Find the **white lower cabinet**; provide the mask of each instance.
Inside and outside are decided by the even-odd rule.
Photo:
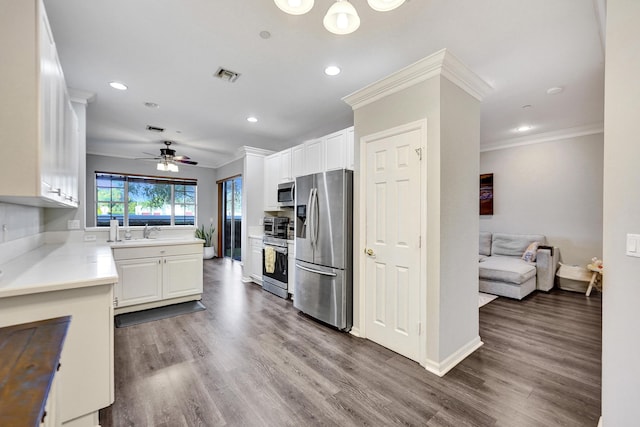
[[[262,237],[249,237],[250,247],[250,253],[249,272],[249,276],[254,283],[261,284],[262,282],[262,258],[263,254],[262,252],[263,248]]]
[[[116,314],[134,311],[192,300],[200,300],[203,289],[203,268],[202,243],[189,245],[161,246],[130,248],[113,248],[119,279],[115,287],[114,305]]]

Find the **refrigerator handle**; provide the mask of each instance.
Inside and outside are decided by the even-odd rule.
[[[313,241],[314,249],[317,245],[318,240],[319,218],[319,206],[318,199],[317,188],[313,188],[313,199],[314,197],[313,204]]]
[[[313,225],[312,216],[313,191],[313,189],[311,189],[309,193],[309,195],[307,205],[307,214],[303,226],[306,227],[309,233],[309,243],[310,241],[312,248],[313,246],[313,240],[312,223]]]
[[[296,267],[306,271],[318,274],[332,277],[336,277],[337,275],[336,273],[326,272],[305,267],[297,263],[296,262]]]

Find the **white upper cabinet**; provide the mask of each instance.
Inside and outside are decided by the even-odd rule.
[[[281,166],[281,157],[279,152],[265,157],[264,172],[264,211],[276,211],[280,209],[277,202],[277,187],[280,181],[281,174],[280,170]]]
[[[351,170],[355,170],[355,164],[354,151],[355,147],[354,134],[354,126],[346,129],[347,136],[346,137],[346,148],[347,152],[346,161],[346,167],[344,168]]]
[[[289,182],[293,181],[292,166],[292,149],[287,149],[279,153],[280,157],[280,182]]]
[[[325,170],[332,170],[345,168],[346,164],[347,151],[346,146],[347,137],[346,133],[343,129],[342,131],[336,132],[325,137],[325,143],[324,147],[325,153],[326,165]]]
[[[6,9],[0,15],[0,50],[3,62],[12,66],[3,68],[3,77],[0,81],[0,92],[3,96],[0,102],[0,127],[2,131],[3,149],[18,161],[6,163],[0,170],[0,200],[20,204],[43,206],[78,207],[78,122],[70,103],[62,70],[42,0],[7,1]]]
[[[300,144],[292,148],[292,172],[293,178],[305,175],[306,168],[305,149],[305,144]]]
[[[311,140],[304,143],[305,151],[305,174],[319,173],[325,170],[325,142],[324,138],[318,138],[320,139]]]

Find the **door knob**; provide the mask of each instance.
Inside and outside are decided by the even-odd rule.
[[[370,249],[366,249],[365,252],[368,256],[374,256],[374,252],[373,250],[369,248]]]

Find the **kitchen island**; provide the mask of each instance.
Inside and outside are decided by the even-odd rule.
[[[64,316],[72,316],[61,359],[64,371],[59,384],[59,416],[63,426],[72,427],[99,426],[98,411],[114,402],[113,347],[113,287],[118,278],[110,246],[106,245],[72,243],[67,244],[47,244],[0,265],[0,327],[8,326]]]

